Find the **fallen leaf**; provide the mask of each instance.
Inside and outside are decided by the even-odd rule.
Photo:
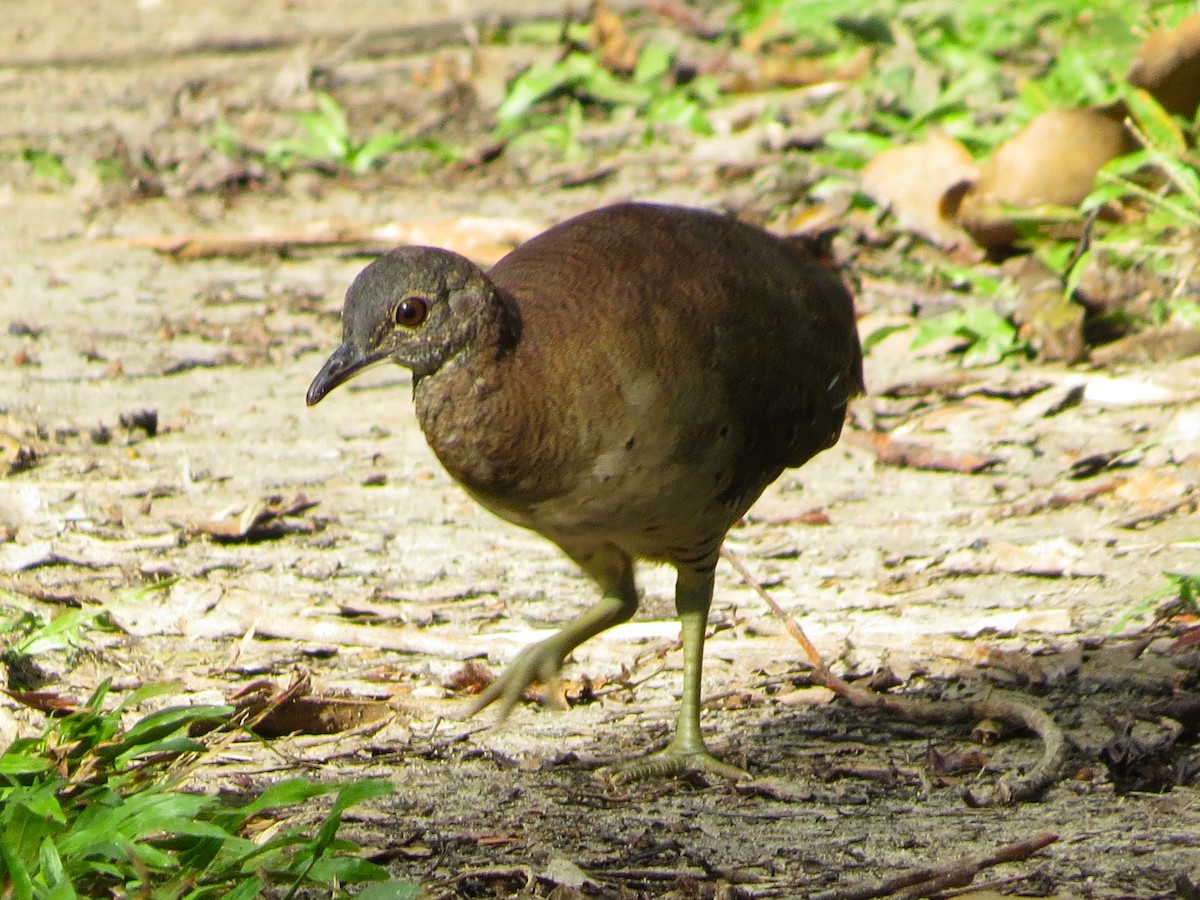
[[[494,682],[496,677],[484,663],[476,660],[468,660],[465,664],[452,674],[445,685],[453,691],[476,696]]]
[[[781,705],[791,707],[824,706],[832,702],[837,696],[831,689],[819,686],[814,686],[797,689],[777,696],[772,701]]]
[[[631,38],[621,16],[612,10],[605,0],[594,0],[592,11],[592,23],[595,41],[604,67],[610,71],[627,74],[634,70],[638,59],[638,47]]]
[[[202,580],[181,579],[167,590],[146,591],[109,607],[108,614],[117,626],[133,637],[144,637],[156,635],[182,635],[188,633],[189,628],[218,605],[225,593],[218,585]]]
[[[936,132],[924,141],[888,149],[875,156],[863,169],[861,179],[863,190],[879,203],[889,208],[902,228],[913,231],[940,246],[951,246],[964,241],[967,236],[954,219],[957,203],[947,203],[947,197],[955,187],[975,182],[979,167],[961,142]]]
[[[287,500],[274,495],[247,505],[238,518],[226,517],[196,522],[189,526],[189,533],[206,535],[219,543],[252,542],[279,538],[286,535],[299,533],[308,534],[318,530],[317,523],[309,521],[288,521],[317,505],[317,501],[311,501],[302,492]]]
[[[1182,479],[1163,469],[1151,469],[1128,479],[1114,491],[1114,496],[1120,500],[1136,507],[1151,509],[1171,504],[1191,495],[1194,489],[1191,479]]]
[[[1053,417],[1079,404],[1084,399],[1085,385],[1082,379],[1069,378],[1051,388],[1034,396],[1017,407],[1013,413],[1013,420],[1026,426],[1040,419]]]
[[[1145,89],[1168,112],[1190,121],[1195,115],[1200,102],[1200,14],[1185,18],[1175,29],[1161,29],[1150,34],[1136,52],[1126,78],[1131,85]]]
[[[823,58],[798,56],[792,53],[759,57],[757,72],[747,81],[738,82],[734,88],[739,91],[758,91],[781,87],[802,87],[830,82],[852,81],[861,78],[869,71],[874,55],[869,47],[862,47],[850,57],[835,65]]]
[[[999,458],[957,453],[912,442],[893,439],[889,435],[881,433],[860,434],[852,431],[848,437],[851,442],[872,449],[882,464],[932,471],[946,471],[967,474],[974,474],[1000,463]]]
[[[387,717],[392,711],[385,702],[358,698],[334,697],[311,694],[311,680],[306,676],[300,676],[284,690],[269,680],[257,681],[238,690],[229,699],[239,713],[252,720],[251,729],[260,736],[271,738],[297,733],[315,735],[338,733],[367,725]]]
[[[941,751],[931,745],[926,752],[926,765],[933,773],[941,775],[952,775],[966,773],[978,773],[984,771],[987,765],[988,759],[986,754],[979,750],[975,749],[960,751]]]
[[[598,887],[598,883],[584,872],[577,864],[561,856],[554,856],[547,863],[540,877],[555,886],[574,890]]]
[[[1022,545],[1000,541],[992,542],[980,549],[964,548],[948,553],[940,566],[946,572],[957,575],[980,575],[1002,573],[1049,577],[1103,578],[1105,574],[1101,566],[1083,564],[1085,552],[1078,544],[1066,538],[1059,537]]]
[[[78,701],[55,692],[43,691],[23,691],[0,688],[0,692],[26,707],[50,716],[66,715],[76,711],[79,707]]]
[[[1123,124],[1123,110],[1081,109],[1051,109],[1039,115],[1017,134],[999,146],[992,157],[981,166],[977,183],[963,196],[958,213],[958,222],[981,246],[991,249],[1012,244],[1019,236],[1006,206],[1029,210],[1047,206],[1074,207],[1091,192],[1097,173],[1105,163],[1132,150],[1134,145]]]

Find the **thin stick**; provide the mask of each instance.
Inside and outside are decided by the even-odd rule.
[[[721,554],[782,621],[790,634],[800,644],[813,667],[810,677],[812,681],[833,691],[856,707],[881,710],[917,722],[944,724],[968,723],[990,718],[1010,722],[1037,734],[1043,745],[1042,758],[1026,775],[1010,774],[1003,776],[994,784],[964,789],[964,800],[971,806],[1006,805],[1034,797],[1058,779],[1065,759],[1066,746],[1063,734],[1051,716],[1015,695],[997,690],[980,699],[972,701],[931,700],[880,693],[860,684],[852,684],[831,672],[799,624],[783,610],[752,576],[739,556],[727,548],[722,548]]]
[[[811,900],[868,900],[893,896],[898,900],[918,900],[938,891],[967,886],[984,870],[1003,863],[1023,860],[1058,840],[1058,836],[1051,833],[1042,833],[1029,839],[1003,846],[989,854],[976,858],[965,858],[940,866],[917,869],[875,882],[827,891],[812,896]]]
[[[776,602],[748,570],[741,557],[726,547],[722,547],[721,554],[733,567],[745,582],[768,606],[783,623],[788,632],[801,646],[814,669],[823,672],[829,672],[822,658],[799,624]]]

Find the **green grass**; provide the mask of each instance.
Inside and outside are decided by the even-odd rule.
[[[704,110],[718,98],[717,80],[707,75],[680,81],[674,71],[675,54],[665,45],[650,43],[640,51],[634,70],[628,75],[609,71],[596,53],[576,46],[559,60],[536,62],[510,82],[505,98],[496,111],[495,140],[546,143],[570,154],[578,150],[584,109],[600,110],[609,118],[622,116],[644,122],[643,138],[652,141],[659,125],[679,125],[699,134],[712,134],[712,128]],[[565,102],[566,116],[561,113]]]
[[[1126,104],[1142,148],[1105,166],[1093,194],[1077,209],[1013,213],[1025,246],[1061,277],[1064,299],[1074,299],[1082,277],[1093,266],[1140,269],[1148,288],[1162,293],[1142,320],[1121,322],[1118,331],[1164,323],[1189,325],[1200,318],[1191,262],[1200,252],[1200,174],[1196,124],[1170,118],[1147,95],[1126,84],[1125,75],[1137,47],[1151,28],[1173,25],[1195,8],[1185,1],[1136,4],[1121,0],[1048,0],[1010,5],[1001,10],[979,0],[912,2],[882,0],[744,0],[729,22],[735,35],[772,51],[837,57],[869,47],[874,55],[869,72],[814,106],[814,115],[831,126],[808,156],[823,175],[808,193],[811,198],[846,189],[859,169],[885,148],[920,139],[936,129],[960,140],[980,160],[1046,109]],[[1012,324],[992,310],[1013,296],[1015,281],[985,266],[969,266],[963,308],[918,324],[914,348],[949,334],[959,337],[964,365],[1028,356]],[[1073,225],[1085,238],[1063,237],[1063,224]],[[944,274],[947,265],[923,262]]]
[[[1149,618],[1159,622],[1179,615],[1200,616],[1200,573],[1167,573],[1162,574],[1168,583],[1152,592],[1121,615],[1111,628],[1113,634],[1123,633],[1131,623]]]
[[[392,130],[362,139],[353,133],[345,109],[329,94],[318,92],[313,94],[314,109],[298,112],[295,117],[300,135],[272,140],[259,150],[241,140],[229,122],[219,121],[208,139],[211,144],[232,157],[247,157],[259,160],[264,166],[285,172],[309,167],[330,174],[345,172],[355,176],[365,175],[388,156],[401,151],[421,151],[441,162],[456,161],[462,154],[461,148],[431,139],[415,138]]]
[[[1086,214],[1113,204],[1137,211],[1137,216],[1107,228],[1086,252],[1089,257],[1104,256],[1118,266],[1141,265],[1161,273],[1166,280],[1192,271],[1196,254],[1200,253],[1200,156],[1195,149],[1200,133],[1199,123],[1184,123],[1170,116],[1143,91],[1131,91],[1128,96],[1133,132],[1141,147],[1132,153],[1112,161],[1100,171],[1096,188],[1080,207]],[[1173,319],[1187,325],[1197,321],[1196,299],[1171,295],[1156,307],[1160,322]]]
[[[198,705],[166,707],[125,725],[131,709],[169,689],[153,684],[114,701],[107,680],[77,709],[58,698],[24,698],[57,710],[38,735],[18,737],[0,752],[0,896],[14,900],[56,900],[108,896],[172,899],[290,897],[305,889],[330,897],[348,897],[347,888],[367,888],[356,895],[376,900],[420,897],[419,886],[390,879],[385,869],[363,858],[363,848],[339,835],[345,811],[392,792],[392,783],[374,779],[322,785],[301,777],[283,780],[255,793],[205,792],[193,783],[198,770],[243,730],[231,707]],[[6,646],[1,658],[10,673],[33,655],[59,650],[76,651],[85,642],[88,629],[103,621],[103,609],[73,610],[52,619],[19,612],[10,594],[0,632]]]
[[[21,158],[29,167],[31,172],[36,176],[43,179],[65,185],[71,184],[73,180],[60,155],[46,149],[31,147],[25,147],[20,154]]]

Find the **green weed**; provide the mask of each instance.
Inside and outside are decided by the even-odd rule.
[[[346,111],[331,95],[317,92],[314,96],[315,110],[298,112],[297,119],[302,135],[273,140],[261,149],[253,148],[242,140],[233,126],[225,120],[219,120],[208,139],[210,145],[231,157],[247,156],[259,159],[267,167],[287,172],[301,167],[312,167],[331,174],[344,170],[356,175],[364,175],[388,155],[403,151],[421,151],[429,154],[441,162],[450,162],[461,158],[462,150],[450,144],[432,139],[413,137],[396,132],[387,132],[365,139],[360,139],[352,133]]]
[[[705,111],[718,98],[717,80],[705,75],[680,83],[674,75],[674,52],[662,45],[650,44],[640,52],[635,68],[629,76],[613,73],[592,53],[575,48],[558,61],[536,63],[514,79],[496,113],[495,139],[503,141],[530,140],[551,144],[565,150],[577,148],[585,108],[606,110],[609,114],[641,118],[646,122],[645,137],[651,139],[657,125],[670,124],[683,126],[701,135],[713,132]],[[567,98],[566,114],[546,108],[547,100]]]
[[[191,765],[208,751],[208,745],[188,735],[190,727],[228,724],[234,710],[224,706],[172,707],[147,715],[126,729],[120,722],[125,709],[157,689],[130,695],[111,712],[104,709],[110,686],[105,682],[80,709],[50,721],[41,737],[16,739],[0,757],[0,892],[17,900],[44,900],[117,895],[180,898],[292,896],[298,889],[316,887],[344,897],[341,886],[380,883],[398,889],[388,896],[420,896],[416,886],[388,881],[387,871],[361,858],[357,845],[336,836],[346,809],[391,792],[390,782],[368,780],[339,785],[321,785],[296,777],[271,786],[255,798],[190,792],[184,788]],[[296,806],[324,795],[333,795],[332,806],[315,825],[289,824]],[[250,838],[251,826],[266,820],[282,825],[264,842]],[[213,742],[224,733],[209,731]]]
[[[365,174],[384,156],[405,146],[408,138],[395,132],[384,133],[362,141],[357,140],[351,133],[347,116],[343,108],[329,94],[317,93],[314,97],[316,109],[299,113],[298,121],[305,134],[299,137],[281,139],[268,144],[263,158],[268,165],[284,169],[294,168],[300,163],[325,164],[345,168],[355,174]]]
[[[298,890],[319,889],[325,896],[345,897],[345,886],[371,886],[359,895],[381,899],[421,897],[418,885],[390,880],[385,870],[361,857],[361,848],[338,835],[345,810],[391,792],[391,782],[372,780],[322,786],[304,778],[285,779],[253,797],[190,791],[187,783],[203,761],[237,732],[231,706],[176,706],[148,714],[127,727],[122,723],[128,710],[170,688],[150,684],[112,704],[107,680],[78,709],[49,718],[40,736],[18,738],[0,752],[0,896],[17,900],[54,900],[106,896],[139,896],[176,900],[227,897],[295,896]],[[35,654],[81,646],[89,629],[102,621],[104,609],[73,610],[51,619],[8,608],[0,632],[6,640],[2,661],[10,668]],[[329,810],[312,823],[298,806],[331,795]]]
[[[1164,578],[1168,581],[1167,585],[1154,591],[1120,616],[1111,628],[1111,634],[1119,634],[1124,632],[1132,622],[1144,619],[1153,615],[1154,621],[1161,621],[1175,615],[1185,614],[1194,616],[1200,614],[1200,574],[1164,573]]]
[[[37,177],[62,184],[71,184],[73,179],[65,166],[61,156],[51,151],[40,148],[27,147],[21,150],[20,156],[23,161],[28,164],[33,174]]]
[[[962,342],[962,365],[967,366],[987,365],[1016,355],[1029,355],[1028,343],[1019,339],[1016,327],[988,305],[973,305],[963,309],[953,310],[921,322],[911,345],[915,350],[939,338],[954,337]]]

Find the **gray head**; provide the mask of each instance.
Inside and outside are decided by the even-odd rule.
[[[415,381],[433,373],[470,344],[485,323],[503,315],[503,308],[496,300],[494,288],[482,270],[466,258],[446,250],[426,247],[403,247],[388,252],[366,267],[349,287],[343,309],[343,340],[341,346],[330,356],[307,390],[307,405],[314,405],[333,389],[377,363],[389,361],[412,369]]]

